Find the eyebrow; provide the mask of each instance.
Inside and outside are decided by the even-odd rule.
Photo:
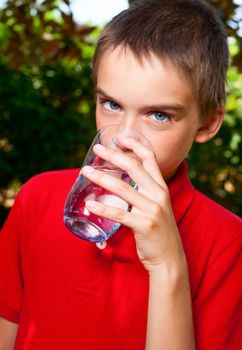
[[[108,100],[117,101],[116,99],[105,92],[105,91],[98,87],[95,88],[95,93],[98,94],[99,94],[108,99]]]
[[[156,110],[173,110],[181,112],[183,112],[187,109],[183,105],[176,103],[167,104],[163,103],[165,104],[157,104],[146,106],[145,106],[141,109]],[[101,95],[109,100],[116,102],[118,104],[120,104],[117,99],[111,96],[99,87],[96,87],[95,89],[95,93]]]

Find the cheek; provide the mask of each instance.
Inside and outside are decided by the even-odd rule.
[[[178,163],[184,159],[192,146],[193,140],[185,135],[162,135],[162,132],[159,140],[152,140],[151,142],[158,162],[160,166],[174,163]]]
[[[97,114],[96,115],[96,127],[98,131],[99,129],[104,127],[112,123],[109,122],[111,121],[105,120],[107,119]],[[112,124],[114,124],[113,122]]]
[[[106,122],[105,124],[105,119],[102,114],[100,110],[100,108],[97,104],[96,109],[96,125],[97,129],[99,129],[107,124]]]
[[[112,113],[105,112],[100,106],[96,106],[96,125],[97,129],[101,129],[100,128],[108,125],[119,124],[123,124],[122,115],[119,113],[112,112]]]

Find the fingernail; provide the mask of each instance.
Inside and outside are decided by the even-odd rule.
[[[94,149],[98,151],[104,151],[106,149],[103,145],[99,144],[98,144],[94,146]]]
[[[88,209],[94,209],[98,207],[98,203],[94,201],[90,200],[88,200],[85,204]]]
[[[94,172],[94,168],[90,166],[86,166],[82,169],[82,173],[86,174],[84,173],[86,173],[90,174]]]

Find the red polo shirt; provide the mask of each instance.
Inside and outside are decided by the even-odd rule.
[[[135,241],[131,230],[123,226],[107,243],[107,247],[101,251],[95,244],[80,239],[68,231],[63,224],[63,209],[66,196],[78,173],[78,169],[44,173],[33,178],[22,187],[7,221],[0,235],[0,316],[19,324],[15,350],[101,350],[144,350],[146,330],[148,291],[148,276],[136,254]],[[188,262],[194,315],[197,349],[210,350],[235,350],[242,349],[242,260],[241,256],[242,238],[242,227],[241,220],[194,189],[187,177],[186,165],[183,163],[169,184],[169,188],[174,212]]]

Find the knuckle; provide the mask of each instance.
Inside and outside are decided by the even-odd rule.
[[[139,171],[139,169],[143,169],[143,165],[142,164],[139,160],[135,159],[133,161],[133,167],[136,167]]]
[[[124,193],[128,193],[126,192],[130,191],[130,187],[129,184],[128,184],[123,181],[120,181],[116,183],[115,186],[115,192],[121,195]]]
[[[132,173],[134,170],[134,168],[137,172],[137,170],[140,171],[141,169],[142,168],[143,168],[142,164],[136,159],[133,158],[127,162],[127,168],[128,172]]]
[[[108,156],[109,160],[111,160],[115,159],[116,153],[116,151],[112,149],[110,149],[109,152],[109,158]]]
[[[145,153],[146,158],[150,160],[151,158],[151,160],[156,159],[156,156],[153,150],[146,148],[146,155]]]
[[[101,215],[103,217],[111,219],[111,218],[113,215],[112,209],[114,209],[105,203],[104,205],[102,202],[99,208],[99,215]]]
[[[101,185],[105,183],[105,175],[106,175],[104,171],[98,171],[97,175],[98,181]]]
[[[169,190],[165,188],[164,187],[163,183],[161,188],[161,186],[159,186],[160,190],[156,192],[158,193],[157,194],[155,198],[154,198],[156,202],[154,204],[158,206],[159,207],[155,209],[161,212],[165,207],[170,205],[170,197]]]
[[[145,229],[147,233],[148,235],[150,231],[154,230],[154,229],[156,226],[156,224],[152,218],[147,218],[144,225],[145,227]]]
[[[152,217],[155,219],[158,217],[160,217],[162,213],[162,209],[161,209],[160,205],[159,205],[155,203],[150,207]]]
[[[164,206],[164,208],[170,205],[170,197],[168,193],[168,191],[163,191],[163,192],[160,198],[161,204],[163,208]]]
[[[121,209],[117,209],[116,207],[115,212],[115,221],[120,222],[120,223],[123,222],[125,214],[125,212]]]
[[[147,232],[149,232],[156,229],[159,224],[159,221],[162,214],[162,209],[158,204],[154,203],[151,205],[150,206],[149,211],[149,215],[146,219],[145,224],[145,228]]]

